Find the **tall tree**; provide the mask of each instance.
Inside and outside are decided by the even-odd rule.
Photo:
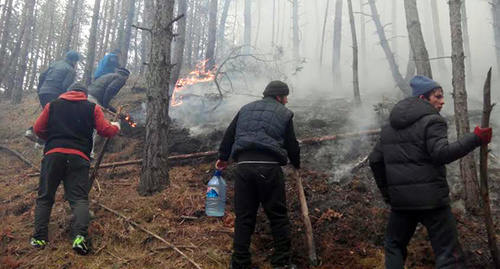
[[[88,40],[87,49],[86,64],[83,76],[83,81],[86,86],[90,85],[92,78],[93,69],[95,61],[96,44],[98,24],[99,20],[99,14],[100,10],[101,0],[95,0],[94,5],[92,21],[90,31],[89,42]]]
[[[161,191],[169,185],[168,139],[168,129],[170,122],[168,114],[169,108],[169,95],[168,90],[171,70],[170,57],[170,48],[172,33],[171,27],[174,1],[166,0],[157,0],[155,1],[151,40],[151,53],[149,59],[149,65],[147,75],[148,86],[147,97],[147,110],[146,129],[141,178],[137,189],[139,194],[144,196],[148,196]]]
[[[300,58],[299,51],[300,42],[299,35],[299,13],[298,8],[299,10],[299,5],[298,0],[293,0],[293,17],[292,15],[293,23],[293,57],[294,59],[298,59]]]
[[[390,47],[388,42],[382,25],[380,19],[375,2],[375,0],[368,0],[372,14],[372,18],[376,27],[380,40],[380,44],[383,49],[389,64],[393,78],[395,82],[401,91],[406,95],[410,95],[410,87],[408,83],[404,80],[400,72],[393,53]]]
[[[364,9],[364,0],[360,0],[360,14],[361,12],[360,19],[360,36],[361,34],[360,41],[361,56],[362,62],[362,73],[364,74],[368,73],[365,71],[367,70],[366,65],[366,33]]]
[[[22,18],[21,28],[24,28],[22,38],[23,41],[21,49],[20,54],[17,71],[16,71],[14,79],[14,86],[12,98],[12,104],[18,104],[22,101],[23,86],[23,82],[25,78],[27,66],[27,63],[29,59],[29,50],[32,36],[31,29],[33,25],[34,15],[34,11],[36,3],[36,0],[27,0],[25,3],[24,8],[26,11],[26,15]]]
[[[472,82],[473,79],[472,70],[471,51],[470,48],[470,37],[468,29],[468,21],[466,5],[466,0],[461,0],[463,1],[461,6],[462,26],[463,31],[464,47],[466,66],[466,72],[468,79],[469,82]]]
[[[6,8],[6,14],[4,18],[4,25],[1,42],[0,43],[0,74],[4,68],[5,61],[5,57],[7,49],[8,41],[12,38],[10,34],[11,26],[10,27],[12,14],[13,6],[12,8],[13,2],[13,0],[8,0]]]
[[[342,35],[341,31],[342,27],[342,0],[336,0],[335,13],[334,25],[333,44],[332,64],[333,74],[333,78],[335,83],[341,83],[340,69],[341,47],[341,39]]]
[[[217,33],[216,28],[217,20],[218,0],[210,0],[209,18],[208,33],[208,39],[206,55],[205,59],[209,60],[205,66],[207,70],[212,70],[215,66],[215,55],[216,33]]]
[[[243,45],[245,46],[244,51],[244,52],[248,53],[252,50],[250,49],[251,41],[251,26],[252,28],[251,21],[251,0],[245,0],[244,15],[244,38]]]
[[[122,57],[120,57],[121,65],[122,66],[126,66],[127,64],[128,57],[130,45],[131,37],[132,26],[133,22],[135,9],[135,5],[136,1],[134,0],[129,0],[128,5],[129,3],[127,10],[127,17],[125,26],[124,31],[124,37],[122,45]]]
[[[419,20],[418,11],[417,7],[416,0],[405,0],[404,2],[406,17],[408,33],[417,71],[417,75],[423,75],[432,78],[432,73],[428,54],[423,37],[421,29],[421,25]]]
[[[495,46],[497,65],[497,70],[499,77],[500,75],[500,0],[493,0],[491,5],[492,7],[493,26],[494,34]]]
[[[449,0],[449,8],[451,35],[452,55],[452,78],[455,121],[458,139],[470,131],[465,76],[465,60],[463,44],[463,38],[461,26],[461,10],[462,0]],[[471,213],[479,213],[479,199],[477,170],[473,152],[460,160],[460,168],[463,185],[463,192],[465,207]]]
[[[175,40],[173,54],[173,65],[170,83],[170,90],[173,90],[175,84],[179,78],[183,63],[183,58],[185,45],[186,31],[187,11],[187,0],[178,0],[177,3],[177,16],[184,14],[184,17],[180,19],[177,23],[178,23],[177,32],[178,35]]]
[[[358,64],[358,50],[355,23],[352,5],[352,0],[347,0],[348,2],[348,7],[350,22],[352,39],[353,57],[353,87],[355,100],[357,105],[361,105],[361,100],[359,88]]]
[[[430,0],[431,7],[431,11],[433,23],[434,36],[436,48],[437,56],[441,57],[445,56],[444,53],[443,41],[442,40],[440,26],[440,22],[438,8],[437,4],[438,0]],[[447,70],[444,59],[438,59],[437,61],[440,72],[446,71]]]
[[[392,0],[391,15],[392,13],[392,24],[391,22],[392,30],[392,48],[396,56],[396,60],[397,62],[398,54],[398,46],[397,25],[398,27],[397,18],[398,12],[397,8],[398,8],[397,4],[398,0]]]
[[[329,3],[331,1],[327,0],[325,11],[324,20],[323,22],[322,37],[320,45],[320,52],[319,65],[320,70],[322,67],[323,56],[324,44],[326,29],[327,21],[328,17]]]
[[[72,10],[71,8],[71,13],[68,24],[67,25],[67,30],[65,34],[65,38],[64,43],[62,50],[60,54],[61,57],[67,52],[69,51],[72,43],[72,40],[74,36],[74,32],[76,21],[76,16],[80,0],[74,0]]]
[[[223,52],[223,48],[225,44],[225,30],[227,18],[231,1],[232,0],[225,0],[223,8],[221,15],[218,31],[217,44],[217,51],[216,55],[221,55],[219,54]]]

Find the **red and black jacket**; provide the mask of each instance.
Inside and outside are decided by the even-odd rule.
[[[98,134],[105,137],[112,137],[119,131],[118,127],[111,125],[104,117],[102,109],[93,103],[88,101],[85,93],[77,91],[71,91],[62,95],[56,100],[46,105],[42,113],[37,120],[33,127],[35,132],[38,136],[46,141],[44,152],[45,156],[52,153],[61,153],[78,155],[90,161],[90,154],[92,150],[92,133],[95,128]]]

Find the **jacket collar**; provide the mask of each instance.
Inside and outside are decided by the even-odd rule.
[[[76,91],[69,91],[58,97],[61,99],[62,99],[70,101],[80,101],[87,100],[87,96],[84,92]]]

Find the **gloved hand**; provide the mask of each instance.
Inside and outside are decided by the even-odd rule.
[[[110,122],[111,125],[118,127],[119,130],[121,130],[121,126],[119,122]]]
[[[218,170],[222,170],[226,169],[228,165],[228,161],[218,160],[217,161],[215,165],[216,169]]]
[[[487,144],[491,142],[492,136],[492,128],[488,127],[486,128],[482,128],[478,126],[476,126],[474,130],[474,133],[482,140],[483,144]]]

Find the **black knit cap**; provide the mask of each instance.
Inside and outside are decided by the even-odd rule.
[[[82,83],[78,82],[73,82],[75,83],[71,84],[67,91],[75,91],[84,92],[88,97],[88,90],[86,86]]]
[[[274,96],[289,95],[289,91],[290,92],[287,84],[281,81],[271,81],[266,87],[263,93],[264,96]]]
[[[115,72],[118,73],[122,74],[123,75],[128,77],[130,75],[130,71],[128,69],[124,68],[115,68]]]

